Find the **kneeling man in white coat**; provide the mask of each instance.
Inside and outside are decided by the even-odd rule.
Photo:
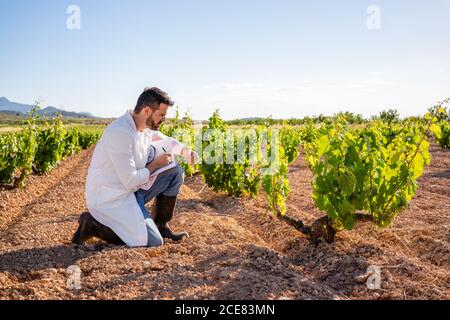
[[[82,213],[79,219],[79,227],[72,239],[72,243],[81,244],[94,236],[109,243],[133,247],[140,246],[162,246],[165,237],[177,241],[189,236],[186,232],[174,233],[167,223],[172,219],[179,191],[184,180],[184,172],[179,165],[155,175],[155,171],[172,163],[171,155],[181,155],[190,163],[194,163],[198,157],[196,153],[174,139],[166,136],[158,131],[160,124],[164,122],[168,108],[174,104],[170,97],[163,91],[157,88],[145,89],[140,96],[134,110],[129,110],[121,117],[112,122],[105,130],[94,151],[88,172],[86,184],[86,201],[89,212]],[[144,205],[154,197],[156,201],[150,214]],[[164,154],[156,155],[154,144],[163,145]]]

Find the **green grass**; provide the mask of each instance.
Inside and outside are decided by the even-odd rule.
[[[114,120],[113,118],[66,118],[62,118],[64,124],[77,125],[106,125],[110,123],[110,122]],[[18,126],[25,125],[27,120],[28,120],[28,116],[22,115],[19,116],[15,115],[4,114],[0,113],[0,127],[4,126],[8,126],[13,127]],[[40,118],[35,120],[38,123],[42,123],[42,124],[51,119]]]
[[[100,124],[84,124],[68,123],[70,124],[65,124],[65,127],[70,128],[75,128],[82,132],[89,132],[102,133],[106,127],[106,125]],[[0,133],[16,132],[21,130],[21,129],[26,127],[23,125],[16,125],[0,124]],[[38,127],[44,126],[43,124],[39,124]]]

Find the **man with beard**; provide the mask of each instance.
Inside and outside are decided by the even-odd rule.
[[[130,247],[143,246],[162,246],[165,237],[177,241],[189,236],[186,232],[174,233],[167,223],[172,219],[179,191],[184,179],[184,172],[179,165],[156,175],[152,175],[156,170],[171,163],[171,154],[181,155],[190,163],[194,163],[198,157],[196,153],[177,141],[164,135],[158,131],[160,124],[165,121],[167,111],[174,103],[164,91],[154,87],[147,89],[140,95],[135,108],[113,122],[107,127],[95,148],[88,172],[86,183],[86,201],[89,212],[82,213],[79,219],[79,227],[72,239],[73,244],[81,244],[94,236],[110,243],[120,245],[125,244]],[[148,162],[152,145],[158,142],[171,149]],[[144,204],[155,197],[155,202],[150,215]]]

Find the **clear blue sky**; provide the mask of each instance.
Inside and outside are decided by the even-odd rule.
[[[412,1],[367,1],[363,0],[329,1],[208,0],[130,1],[58,0],[14,1],[0,0],[0,95],[18,102],[33,103],[36,98],[42,98],[45,104],[76,111],[88,111],[99,116],[119,116],[134,105],[142,89],[147,86],[159,86],[174,98],[182,111],[189,110],[196,119],[205,119],[218,107],[226,119],[252,116],[297,117],[321,113],[330,114],[344,110],[370,115],[390,107],[396,107],[402,116],[421,114],[433,103],[450,95],[450,0]],[[66,28],[67,8],[72,3],[81,8],[81,30],[70,30]],[[366,23],[370,15],[365,10],[375,3],[381,10],[381,30],[368,30]]]

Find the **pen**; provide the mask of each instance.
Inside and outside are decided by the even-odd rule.
[[[166,154],[167,152],[163,146],[162,149]]]

